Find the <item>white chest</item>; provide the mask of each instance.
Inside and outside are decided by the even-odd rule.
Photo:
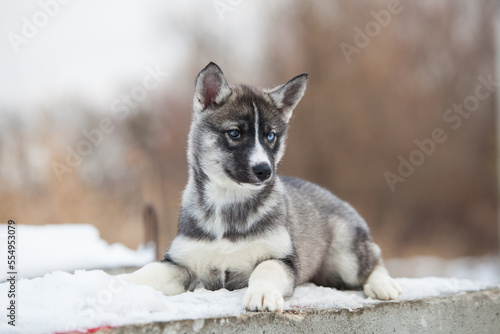
[[[177,236],[172,243],[168,253],[172,260],[177,263],[186,267],[194,273],[200,281],[213,279],[213,273],[223,275],[227,271],[236,272],[248,278],[257,264],[266,259],[277,259],[285,257],[292,252],[292,244],[290,236],[288,232],[285,228],[281,227],[260,236],[234,242],[225,239],[212,241],[196,240],[182,236]]]

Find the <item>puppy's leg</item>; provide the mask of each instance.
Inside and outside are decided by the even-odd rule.
[[[175,295],[185,292],[190,282],[190,275],[186,269],[170,262],[153,262],[132,273],[119,275],[117,277],[121,280],[141,285],[149,286],[159,291],[168,296]]]
[[[359,215],[355,214],[351,214],[348,221],[342,218],[338,218],[332,221],[332,233],[333,237],[326,257],[322,267],[315,278],[314,282],[321,285],[339,288],[357,289],[363,288],[366,295],[373,298],[385,300],[396,299],[403,292],[395,280],[391,278],[383,265],[380,248],[372,241],[365,223]]]
[[[244,298],[244,306],[247,311],[273,311],[282,312],[284,304],[284,297],[291,295],[293,292],[295,281],[294,273],[285,263],[279,260],[268,260],[259,264],[252,273],[249,279],[249,286]]]
[[[390,277],[386,269],[382,264],[378,264],[373,270],[366,281],[364,287],[364,291],[367,296],[375,299],[386,300],[391,300],[396,299],[402,294],[402,290],[398,283],[394,279]]]

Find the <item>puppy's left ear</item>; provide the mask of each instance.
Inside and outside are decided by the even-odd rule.
[[[293,110],[299,102],[304,94],[307,84],[308,74],[302,74],[295,77],[284,84],[278,87],[273,89],[268,93],[270,97],[275,104],[278,109],[282,113],[284,117],[286,122],[288,122],[292,114]]]
[[[228,85],[223,73],[219,67],[219,66],[212,62],[210,62],[198,75],[196,80],[194,97],[193,99],[194,111],[203,111],[209,108],[215,109],[216,108],[224,103],[231,93],[231,90]]]

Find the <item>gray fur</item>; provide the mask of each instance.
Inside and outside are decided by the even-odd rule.
[[[236,122],[249,118],[247,123],[242,122],[242,127],[251,128],[254,120],[252,113],[252,103],[258,105],[263,123],[272,123],[284,136],[277,145],[284,145],[287,122],[290,116],[281,113],[273,96],[277,92],[283,93],[286,87],[282,86],[267,95],[261,90],[243,85],[229,86],[217,65],[211,64],[197,77],[197,86],[203,86],[202,78],[208,75],[221,80],[220,84],[211,79],[210,84],[223,86],[225,90],[225,103],[216,104],[217,96],[205,98],[202,91],[205,87],[197,87],[194,99],[203,100],[200,121],[195,114],[190,136],[190,151],[189,155],[191,178],[197,186],[186,190],[179,220],[179,234],[196,239],[206,239],[215,242],[219,236],[207,231],[191,212],[197,211],[202,219],[208,219],[218,214],[225,227],[222,237],[233,241],[244,238],[255,238],[277,225],[282,225],[288,230],[292,238],[293,250],[288,256],[288,265],[296,275],[294,281],[298,284],[313,280],[319,284],[340,287],[360,288],[373,268],[380,260],[378,254],[373,253],[367,225],[351,206],[342,201],[326,190],[315,185],[299,179],[282,177],[276,177],[247,200],[217,209],[206,202],[207,193],[204,185],[208,177],[200,166],[200,160],[211,148],[205,146],[206,138],[205,134],[213,129],[219,130],[223,123],[232,120]],[[354,253],[358,261],[358,273],[355,284],[343,282],[338,268],[326,268],[322,266],[336,228],[335,223],[338,218],[349,222],[351,232],[354,237],[352,247],[344,251]],[[252,227],[247,228],[246,221],[272,196],[276,202],[273,208],[261,215]],[[299,100],[295,100],[280,106],[290,112]],[[231,169],[237,168],[229,158],[221,165]],[[203,283],[209,288],[213,288],[215,283],[211,280]],[[279,161],[275,161],[271,169],[275,172]],[[305,83],[295,90],[304,90]],[[221,154],[218,158],[222,161],[225,157]],[[290,80],[299,81],[300,77]],[[239,281],[246,280],[240,277]]]
[[[250,310],[281,310],[283,303],[281,296],[289,296],[297,285],[311,281],[320,285],[339,288],[360,289],[364,284],[366,293],[377,298],[390,299],[399,297],[400,289],[383,268],[380,250],[372,240],[366,223],[352,207],[325,189],[300,179],[277,176],[276,171],[284,153],[287,127],[293,109],[301,99],[306,87],[307,75],[303,74],[274,89],[268,90],[242,85],[228,85],[218,65],[211,63],[197,77],[193,105],[194,110],[188,144],[189,180],[183,195],[178,234],[168,250],[163,261],[178,269],[153,266],[128,279],[143,284],[153,285],[167,294],[177,293],[180,286],[190,289],[200,284],[209,289],[239,289],[250,285],[245,298],[245,307]],[[182,281],[169,285],[146,279],[148,271],[157,275],[174,276]]]

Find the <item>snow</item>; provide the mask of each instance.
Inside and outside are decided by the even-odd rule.
[[[155,256],[153,247],[142,247],[135,251],[128,248],[121,244],[109,244],[100,238],[97,228],[91,225],[83,224],[64,224],[62,225],[46,225],[40,226],[16,225],[16,244],[17,272],[20,277],[31,278],[55,271],[73,271],[77,269],[97,269],[133,266],[141,266],[154,260]],[[2,254],[6,254],[6,240],[7,226],[3,223],[0,227],[0,241]],[[6,281],[6,261],[0,261],[0,281]]]
[[[433,256],[418,256],[407,258],[397,258],[386,260],[385,263],[390,273],[397,277],[423,277],[432,276],[461,278],[481,281],[487,283],[500,283],[500,256],[488,255],[480,257],[464,257],[452,259],[445,259]]]
[[[151,288],[124,282],[100,270],[86,271],[80,270],[72,274],[64,272],[54,272],[36,279],[22,279],[17,282],[18,300],[18,321],[14,327],[7,325],[7,317],[0,317],[0,333],[44,333],[65,332],[74,330],[85,331],[91,328],[163,321],[210,318],[228,316],[238,316],[245,313],[242,304],[245,289],[230,291],[226,290],[210,291],[203,289],[175,296],[167,297]],[[365,297],[361,291],[343,291],[307,284],[298,287],[292,297],[285,301],[285,310],[295,309],[299,307],[357,309],[369,304],[382,303]],[[404,290],[401,300],[411,300],[481,290],[492,286],[484,283],[461,279],[447,278],[429,278],[411,279],[401,278],[397,280]],[[2,283],[0,287],[0,295],[5,296],[9,287],[8,283]]]
[[[123,282],[101,270],[81,270],[131,266],[140,266],[153,260],[155,251],[146,247],[135,251],[118,244],[110,245],[99,237],[98,229],[90,225],[73,225],[16,226],[18,272],[23,279],[17,281],[16,294],[16,328],[8,325],[6,316],[0,317],[0,333],[59,333],[77,330],[84,332],[91,328],[163,321],[212,318],[227,316],[238,316],[245,313],[242,304],[245,289],[234,291],[223,290],[209,291],[202,289],[175,296],[167,297],[151,288]],[[403,273],[408,273],[407,267],[414,268],[412,275],[428,274],[433,275],[450,274],[460,276],[474,276],[473,279],[427,277],[423,278],[397,278],[404,292],[400,300],[409,300],[463,293],[467,291],[476,291],[495,286],[500,287],[499,263],[497,257],[489,257],[474,261],[473,257],[450,261],[426,257],[407,260],[397,259],[386,261],[395,272],[398,268]],[[285,300],[285,311],[300,308],[356,309],[380,302],[366,297],[361,291],[343,291],[307,284],[298,287],[293,296]],[[0,225],[0,240],[2,251],[6,255],[6,225]],[[0,295],[5,302],[10,286],[9,282],[0,284]],[[0,269],[3,276],[7,271],[5,261],[0,261]]]

